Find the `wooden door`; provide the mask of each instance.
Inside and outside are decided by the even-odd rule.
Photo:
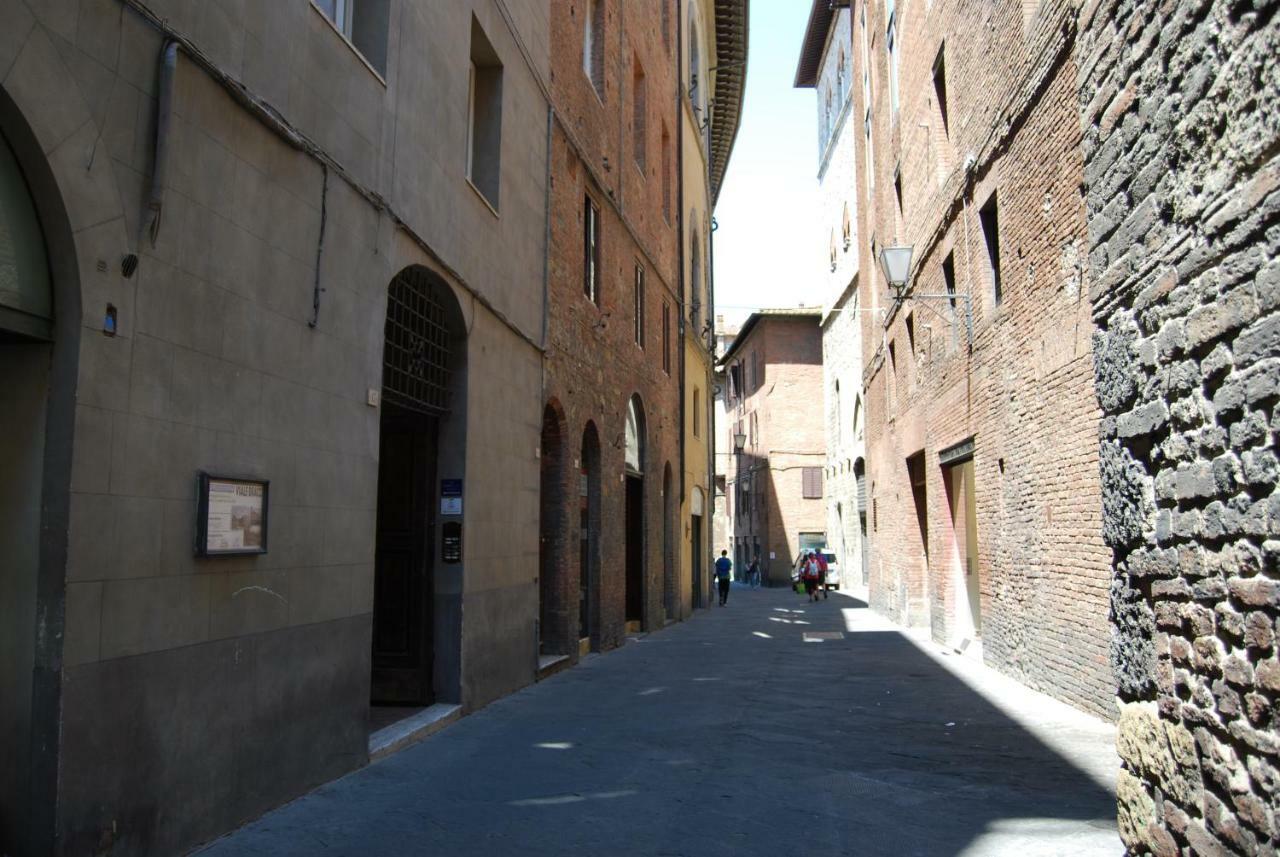
[[[372,666],[372,702],[384,704],[423,705],[433,703],[433,610],[432,547],[437,423],[436,418],[387,406],[384,410],[381,431],[376,544]]]

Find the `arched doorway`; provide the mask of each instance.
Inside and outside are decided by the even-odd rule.
[[[568,496],[564,455],[565,420],[557,402],[549,402],[544,409],[540,448],[540,542],[539,565],[539,655],[569,654],[572,643],[565,604],[566,600],[568,564],[566,554],[566,539]]]
[[[376,713],[372,723],[379,726],[436,701],[456,702],[460,697],[460,566],[463,561],[462,518],[462,463],[465,459],[465,329],[455,297],[447,285],[429,269],[415,266],[405,269],[392,280],[388,293],[384,341],[372,643],[371,703],[395,709],[395,714]]]
[[[645,430],[643,407],[638,395],[633,395],[629,401],[626,415],[624,469],[625,493],[625,617],[628,632],[643,630],[645,595],[644,580],[645,558],[644,474]]]
[[[595,424],[589,421],[583,431],[579,475],[579,535],[577,605],[577,621],[580,653],[599,648],[599,597],[598,593],[601,466],[599,437]]]
[[[82,169],[59,170],[57,181],[40,143],[7,92],[0,87],[0,387],[0,568],[0,760],[0,853],[52,852],[61,729],[61,669],[37,669],[38,664],[57,664],[63,656],[66,559],[76,388],[82,313],[76,248],[58,182],[71,191],[84,192],[90,181]]]
[[[675,541],[674,530],[677,513],[676,499],[672,491],[672,469],[669,462],[664,465],[663,482],[663,601],[666,620],[672,621],[677,618]]]

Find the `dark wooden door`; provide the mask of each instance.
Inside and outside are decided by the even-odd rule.
[[[433,582],[431,572],[437,423],[436,418],[388,406],[384,407],[381,428],[376,544],[371,696],[374,703],[427,705],[433,702]]]
[[[628,475],[626,479],[625,535],[626,621],[643,621],[644,530],[643,509],[643,478]]]

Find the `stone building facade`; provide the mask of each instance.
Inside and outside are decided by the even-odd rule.
[[[1075,4],[1059,0],[1018,3],[853,3],[853,102],[859,128],[857,237],[866,259],[858,285],[862,315],[872,605],[901,622],[931,628],[934,640],[982,658],[987,664],[1084,710],[1112,717],[1114,692],[1108,661],[1108,551],[1102,540],[1090,321],[1085,274],[1085,216],[1079,193],[1082,171],[1074,54]],[[909,293],[903,301],[891,295],[878,264],[883,247],[913,246]]]
[[[368,760],[372,702],[472,710],[536,678],[538,473],[548,186],[549,7],[540,4],[360,2],[256,3],[107,0],[72,4],[3,0],[0,5],[0,156],[4,178],[2,327],[4,372],[0,635],[0,852],[14,855],[179,853]],[[197,555],[200,473],[268,482],[262,511],[230,516],[246,555]]]
[[[1280,511],[1280,468],[1277,464],[1280,385],[1280,30],[1274,8],[1219,2],[1150,4],[1104,0],[1084,4],[1079,21],[1078,93],[1082,124],[1097,395],[1103,414],[1100,432],[1103,532],[1111,553],[1112,658],[1120,703],[1118,746],[1123,763],[1118,782],[1120,831],[1131,854],[1275,854],[1280,847]]]
[[[865,466],[865,410],[862,398],[862,325],[857,281],[860,263],[857,230],[856,140],[860,127],[854,114],[852,63],[852,12],[850,8],[836,9],[823,0],[814,0],[803,42],[794,85],[813,89],[818,117],[818,215],[825,239],[823,256],[812,260],[816,278],[823,282],[824,306],[822,333],[826,443],[825,481],[827,546],[841,563],[841,587],[864,595],[869,579]]]
[[[727,377],[728,408],[733,434],[745,435],[744,449],[734,453],[727,482],[731,543],[728,547],[737,567],[744,568],[758,558],[765,585],[790,585],[790,571],[801,549],[827,544],[823,479],[825,430],[821,403],[823,378],[820,309],[761,309],[749,316],[721,361]]]

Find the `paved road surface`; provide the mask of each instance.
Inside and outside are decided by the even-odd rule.
[[[241,855],[770,855],[1119,855],[1110,782],[1115,763],[1110,727],[889,625],[854,599],[836,595],[814,606],[789,591],[734,589],[727,607],[634,641],[483,709],[422,743],[319,789],[205,849],[202,857]]]

